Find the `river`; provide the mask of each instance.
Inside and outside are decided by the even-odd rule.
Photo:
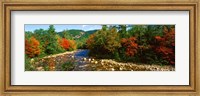
[[[90,57],[88,56],[89,50],[85,49],[79,49],[74,53],[74,57],[75,59],[76,65],[74,69],[74,71],[79,71],[88,70],[87,67],[89,64],[90,63],[85,60],[84,62],[84,59],[88,59]]]

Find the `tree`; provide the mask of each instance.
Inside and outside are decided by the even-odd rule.
[[[116,29],[114,28],[108,30],[104,27],[106,26],[103,26],[102,29],[91,35],[90,36],[88,40],[87,41],[87,45],[88,47],[91,51],[91,53],[95,54],[101,57],[102,57],[107,54],[107,55],[111,55],[114,54],[114,53],[121,45],[119,41],[120,41],[119,36],[119,34],[118,34]]]
[[[122,38],[121,42],[123,47],[125,47],[126,52],[125,52],[127,56],[133,56],[137,53],[138,45],[136,42],[136,38],[135,37],[131,37],[127,39],[126,38]]]
[[[62,39],[60,42],[60,44],[62,47],[63,48],[66,50],[69,50],[70,46],[69,41],[67,39],[63,38]]]
[[[45,53],[50,54],[54,54],[59,53],[65,51],[59,46],[58,39],[56,36],[56,34],[55,29],[53,25],[50,25],[48,30],[47,31],[46,37],[46,41],[45,41],[47,45],[44,47],[47,47],[43,49],[45,49]]]
[[[25,53],[31,58],[38,56],[40,54],[40,50],[39,46],[40,44],[38,40],[37,40],[33,37],[31,37],[30,40],[27,40],[26,38],[25,43]]]
[[[167,26],[164,26],[163,32],[164,30],[164,34],[161,38],[161,36],[155,36],[156,41],[157,45],[156,43],[155,47],[156,45],[155,50],[158,54],[159,55],[161,55],[163,59],[168,61],[170,65],[171,64],[175,64],[175,28],[171,27],[172,28],[167,28]]]
[[[70,50],[75,50],[77,47],[75,40],[68,40],[70,45],[69,51]]]
[[[116,28],[113,28],[107,32],[105,45],[104,48],[109,51],[109,52],[114,53],[114,50],[115,52],[117,48],[121,47],[121,45],[119,41],[120,41],[119,34],[117,32]]]
[[[33,32],[29,31],[26,31],[25,34],[25,39],[28,39],[32,37],[33,36]]]
[[[55,30],[54,25],[50,25],[48,29],[48,33],[51,34],[55,35],[53,34],[55,34]]]
[[[107,25],[102,25],[102,30],[105,31],[109,28],[108,27]]]
[[[91,34],[86,42],[88,48],[90,49],[94,49],[94,45],[95,41],[94,40],[95,34]]]
[[[127,29],[127,25],[118,25],[118,30],[120,31],[118,31],[120,34],[120,38],[124,38],[128,37],[129,33],[128,35]]]

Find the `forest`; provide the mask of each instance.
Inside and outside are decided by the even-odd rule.
[[[79,29],[72,29],[56,32],[54,25],[49,25],[49,28],[47,29],[38,28],[33,31],[25,31],[25,71],[175,71],[175,25],[100,25],[103,27],[100,29],[96,29],[87,31]]]

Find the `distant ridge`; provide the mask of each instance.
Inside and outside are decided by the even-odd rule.
[[[81,38],[85,37],[83,38],[88,38],[89,36],[90,35],[98,31],[96,30],[91,30],[87,31],[75,29],[69,29],[71,30],[67,30],[67,32],[72,38],[77,39]],[[63,37],[64,33],[63,35],[63,31],[61,32],[57,32],[57,34],[61,37]]]

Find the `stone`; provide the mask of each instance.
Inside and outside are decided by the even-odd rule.
[[[82,59],[85,61],[88,59],[84,58]]]
[[[38,71],[42,71],[43,67],[38,67],[36,68]]]

